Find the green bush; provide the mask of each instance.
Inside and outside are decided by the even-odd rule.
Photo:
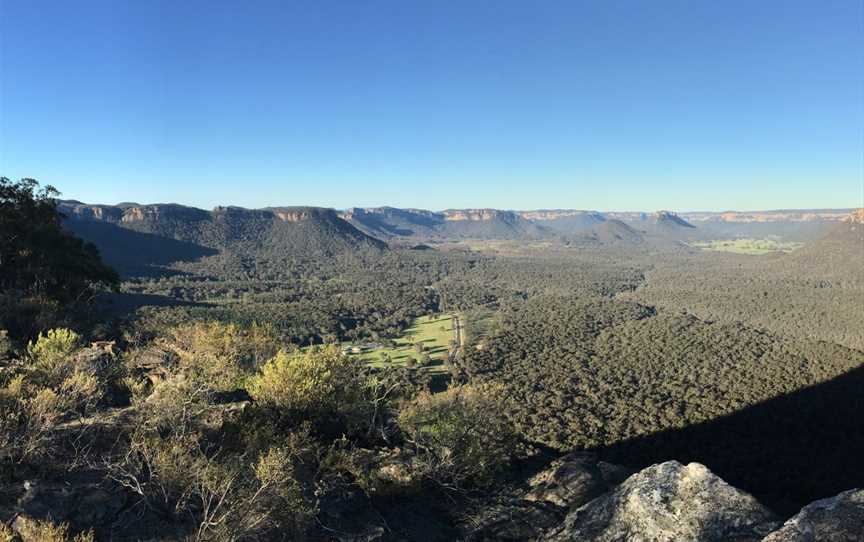
[[[397,421],[407,441],[424,463],[425,475],[448,486],[460,486],[467,483],[483,484],[489,482],[494,474],[506,465],[516,453],[517,440],[509,422],[502,416],[503,409],[499,399],[501,388],[490,386],[464,386],[451,388],[445,392],[436,394],[424,392],[401,409]]]
[[[36,372],[45,385],[58,385],[73,372],[74,366],[71,360],[72,355],[79,349],[79,335],[71,330],[63,328],[49,330],[45,334],[39,333],[37,340],[28,342],[27,351],[31,368]]]
[[[279,353],[263,366],[260,373],[249,379],[247,386],[247,390],[257,403],[265,407],[288,411],[298,411],[311,414],[350,410],[362,397],[363,383],[356,363],[348,357],[342,354],[338,346],[328,346],[323,348],[310,350],[304,353],[289,354],[283,351]]]
[[[242,387],[245,378],[279,350],[277,340],[271,327],[255,324],[245,327],[236,324],[213,321],[214,322],[197,322],[172,328],[167,339],[160,343],[178,357],[180,370],[191,377],[203,381],[209,387],[218,391],[228,391]]]

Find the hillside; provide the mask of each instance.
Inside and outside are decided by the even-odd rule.
[[[374,237],[381,239],[389,239],[399,237],[431,238],[437,236],[437,230],[444,222],[442,214],[419,209],[401,209],[390,207],[376,207],[372,208],[351,208],[339,215],[360,230]]]
[[[59,209],[66,217],[66,227],[98,246],[108,260],[127,272],[153,265],[163,265],[176,261],[187,261],[222,251],[242,256],[260,256],[270,254],[277,258],[333,256],[347,251],[362,250],[380,250],[386,247],[384,243],[363,233],[342,219],[331,209],[308,207],[281,207],[253,210],[236,207],[218,207],[210,211],[173,204],[136,205],[126,204],[116,206],[92,205],[69,201],[59,203]]]
[[[864,349],[864,340],[860,325],[864,303],[864,242],[862,236],[861,212],[859,211],[834,227],[830,233],[788,254],[755,256],[712,253],[705,252],[685,261],[659,261],[640,288],[627,296],[645,303],[689,312],[705,319],[726,322],[742,322],[753,327],[792,337],[829,341],[853,348]]]
[[[820,238],[807,244],[790,255],[790,259],[797,265],[804,267],[818,269],[825,273],[836,274],[848,271],[854,276],[859,275],[864,267],[864,209],[859,209],[846,216],[844,220],[834,225]]]
[[[582,246],[629,248],[640,246],[646,243],[645,235],[620,220],[614,219],[608,219],[597,224],[588,229],[564,236],[564,242],[569,245]]]
[[[497,239],[515,239],[520,240],[537,239],[548,237],[550,232],[544,228],[520,216],[516,212],[491,209],[460,209],[443,211],[444,223],[441,231],[444,236],[454,238]]]
[[[376,208],[352,208],[340,215],[346,220],[365,233],[380,239],[407,238],[422,240],[448,240],[471,239],[498,240],[526,240],[547,238],[552,232],[514,212],[491,209],[453,209],[437,212],[415,209],[400,209],[388,207]]]
[[[570,210],[537,210],[519,212],[518,214],[523,218],[560,233],[573,233],[588,230],[604,222],[606,219],[601,213],[594,211]]]

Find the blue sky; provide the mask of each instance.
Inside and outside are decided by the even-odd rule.
[[[14,178],[29,176],[57,186],[67,197],[92,202],[176,202],[204,207],[230,203],[252,207],[278,205],[458,207],[710,210],[864,206],[864,2],[852,1],[642,1],[374,1],[94,1],[0,0],[0,174]]]

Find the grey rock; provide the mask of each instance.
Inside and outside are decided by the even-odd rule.
[[[564,507],[577,507],[598,496],[627,478],[633,472],[623,467],[603,462],[598,462],[595,454],[585,453],[572,453],[553,462],[548,468],[531,478],[529,482],[529,489],[524,498],[530,501],[547,502]]]
[[[633,475],[614,490],[593,500],[568,514],[563,524],[547,534],[542,540],[561,542],[569,541],[624,542],[757,542],[779,525],[774,514],[748,494],[729,485],[700,464],[692,463],[685,466],[675,460],[649,467]]]
[[[795,516],[790,519],[778,530],[765,537],[763,542],[864,542],[864,490],[854,489],[840,494],[834,497],[818,500],[806,506]]]

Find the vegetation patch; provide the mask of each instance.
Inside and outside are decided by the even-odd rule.
[[[706,250],[728,252],[739,254],[758,255],[766,254],[776,252],[790,252],[801,247],[804,243],[787,241],[781,241],[769,238],[759,239],[752,239],[746,238],[739,239],[715,240],[703,242],[693,242],[692,246]]]
[[[397,366],[422,368],[432,374],[443,374],[448,372],[447,364],[449,352],[456,337],[454,327],[459,316],[449,314],[445,315],[429,315],[414,319],[412,325],[397,339],[387,339],[377,342],[343,344],[344,352],[348,355],[366,362],[374,367]]]

